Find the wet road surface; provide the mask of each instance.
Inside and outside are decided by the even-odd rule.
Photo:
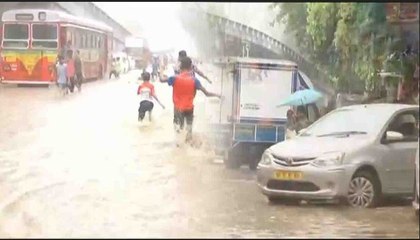
[[[14,86],[0,87],[0,237],[230,237],[270,237],[368,237],[419,238],[418,222],[409,203],[404,205],[396,204],[375,209],[353,209],[345,206],[329,205],[311,205],[289,206],[269,203],[259,192],[255,183],[255,174],[245,167],[239,170],[228,170],[211,159],[212,154],[202,149],[175,148],[172,121],[171,89],[164,84],[156,83],[157,94],[166,106],[166,111],[155,105],[153,124],[140,125],[137,121],[136,74],[130,73],[119,80],[105,80],[84,84],[82,92],[65,97],[58,97],[55,88],[18,88]],[[203,131],[205,116],[203,95],[198,92],[195,131]]]

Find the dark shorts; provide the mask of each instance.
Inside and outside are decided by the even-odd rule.
[[[76,79],[75,77],[76,82],[81,84],[83,81],[83,75],[80,71],[80,73],[76,73]]]
[[[144,117],[146,112],[148,111],[152,111],[154,106],[153,102],[144,100],[145,101],[141,101],[140,104],[138,111],[139,113],[139,118],[142,120]]]
[[[193,123],[194,110],[193,109],[189,110],[184,110],[182,111],[175,108],[174,109],[174,121],[173,119],[174,124],[179,125],[182,130],[184,126],[185,121],[187,125],[191,126]]]

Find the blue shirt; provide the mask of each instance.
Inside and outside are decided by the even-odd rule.
[[[67,83],[67,66],[64,62],[61,66],[61,64],[57,64],[56,69],[57,67],[57,82],[61,84],[63,84]]]
[[[194,80],[195,88],[196,90],[201,88],[201,86],[202,86],[200,81],[192,74],[194,76],[192,76]],[[168,84],[169,86],[173,86],[175,82],[177,76],[172,76],[168,78]]]
[[[180,68],[180,64],[178,61],[178,63],[174,68],[175,75],[176,74],[180,74],[181,72]],[[192,64],[192,70],[191,72],[194,77],[195,77],[195,74],[197,70],[197,66],[196,68],[195,64]]]

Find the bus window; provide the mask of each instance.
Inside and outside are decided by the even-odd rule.
[[[7,47],[26,48],[28,47],[29,31],[29,25],[27,24],[4,24],[4,26],[3,47]]]
[[[71,40],[73,44],[74,47],[76,47],[76,35],[74,31],[72,33],[72,40]]]
[[[99,36],[98,41],[98,48],[102,49],[102,36]]]
[[[100,46],[100,36],[97,36],[96,39],[96,48],[98,48],[99,50]]]
[[[57,48],[58,46],[57,38],[58,36],[57,25],[55,24],[33,24],[32,27],[32,47],[35,48]],[[67,37],[71,39],[71,35]]]
[[[96,46],[95,37],[92,33],[91,35],[91,39],[90,40],[91,44],[91,48],[95,48]]]
[[[74,46],[75,48],[79,48],[80,46],[79,47],[80,42],[79,39],[80,39],[78,34],[76,33],[78,32],[75,32],[74,37]]]
[[[72,31],[71,33],[70,29],[67,29],[66,43],[67,43],[71,42],[72,38]]]
[[[86,48],[91,48],[91,39],[90,34],[86,34]]]
[[[86,45],[87,39],[86,38],[86,34],[83,34],[82,37],[82,48],[86,48],[86,47],[87,43]]]
[[[96,34],[93,34],[92,37],[92,48],[96,49],[97,47]]]

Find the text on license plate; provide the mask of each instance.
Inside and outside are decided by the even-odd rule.
[[[299,180],[303,178],[303,174],[302,172],[294,171],[283,171],[279,170],[275,172],[274,173],[274,178],[280,180]]]

